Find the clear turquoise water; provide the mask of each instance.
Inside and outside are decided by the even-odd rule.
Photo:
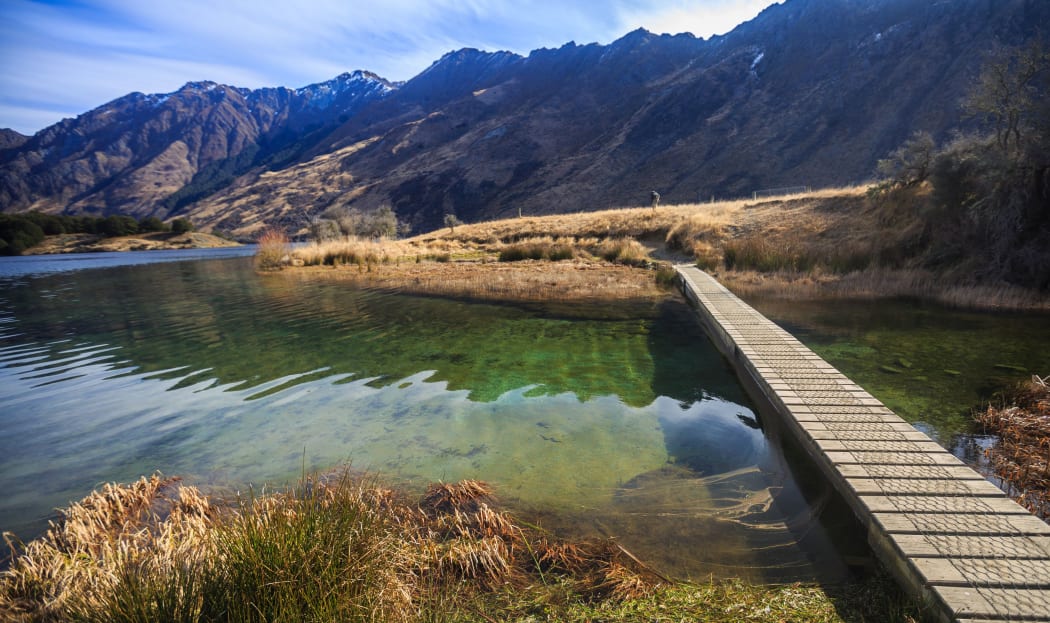
[[[913,300],[851,301],[789,301],[774,299],[750,298],[747,302],[794,334],[804,343],[911,423],[931,435],[944,446],[973,461],[979,458],[981,431],[976,429],[971,411],[986,405],[996,394],[1033,375],[1050,376],[1050,314],[965,311]]]
[[[567,536],[609,535],[664,572],[683,577],[740,576],[758,580],[807,580],[844,571],[821,516],[827,497],[819,486],[803,489],[776,442],[771,442],[735,376],[704,336],[693,312],[677,298],[636,304],[547,307],[484,304],[362,291],[342,284],[254,274],[248,258],[119,265],[69,272],[70,260],[54,271],[22,258],[0,267],[0,352],[0,527],[27,539],[39,533],[54,510],[106,481],[130,481],[155,471],[177,475],[217,493],[286,485],[305,473],[349,464],[415,488],[436,480],[485,479],[508,506]],[[110,263],[127,263],[127,253]]]

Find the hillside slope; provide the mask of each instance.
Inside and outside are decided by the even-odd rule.
[[[392,84],[370,74],[368,83],[342,104],[311,109],[286,88],[252,92],[219,85],[188,86],[157,104],[158,96],[133,95],[43,131],[19,148],[0,153],[0,209],[171,216],[188,214],[200,227],[249,235],[270,223],[295,233],[326,209],[391,207],[417,231],[437,228],[449,212],[468,222],[518,214],[548,214],[578,209],[644,204],[654,188],[670,203],[742,195],[767,187],[840,185],[871,179],[876,162],[917,130],[927,130],[939,141],[966,127],[959,106],[989,49],[1019,45],[1050,25],[1050,4],[1042,0],[785,0],[724,36],[707,39],[635,31],[608,45],[570,43],[527,55],[464,49],[447,54],[406,84]]]
[[[192,200],[227,185],[234,175],[260,163],[275,164],[299,157],[303,140],[348,118],[369,100],[381,96],[393,86],[372,74],[357,72],[294,91],[286,88],[247,90],[209,82],[191,82],[171,94],[132,93],[77,117],[46,128],[13,149],[0,152],[0,207],[5,211],[38,210],[55,213],[105,215],[117,213],[142,218],[152,216],[167,217]]]
[[[706,40],[636,31],[607,46],[569,44],[557,50],[538,50],[526,58],[466,51],[444,57],[429,70],[350,120],[312,152],[316,155],[365,144],[341,161],[354,183],[313,203],[284,204],[311,214],[345,203],[368,210],[388,203],[418,230],[438,227],[447,212],[469,221],[517,214],[548,214],[570,210],[580,202],[598,208],[645,203],[654,188],[669,202],[744,195],[758,189],[794,185],[827,186],[871,179],[876,163],[917,128],[943,139],[960,126],[959,101],[971,84],[986,51],[998,41],[1008,44],[1024,39],[1032,23],[1050,24],[1050,4],[1021,0],[995,3],[979,0],[920,3],[886,0],[864,3],[829,0],[794,0],[775,6],[726,37]],[[249,183],[237,192],[253,195],[256,204],[278,205]],[[228,201],[222,193],[191,208],[191,213]],[[235,210],[223,226],[235,230],[241,222]],[[425,94],[442,94],[435,102]]]

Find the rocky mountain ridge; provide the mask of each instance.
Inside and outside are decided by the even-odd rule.
[[[0,155],[0,205],[6,211],[38,210],[71,214],[126,214],[137,217],[166,216],[179,206],[191,183],[231,177],[229,172],[255,164],[256,159],[281,157],[281,152],[322,126],[333,126],[353,115],[361,106],[397,87],[369,72],[356,72],[295,90],[282,87],[248,90],[206,81],[187,83],[175,92],[166,94],[131,93],[72,119],[66,119],[37,133],[19,146]]]
[[[449,212],[466,221],[513,215],[564,212],[643,203],[654,188],[670,203],[739,195],[769,187],[842,185],[871,179],[876,162],[918,129],[942,139],[969,127],[958,106],[990,49],[1021,44],[1050,25],[1050,4],[1040,0],[785,0],[724,36],[709,39],[635,31],[608,45],[571,43],[522,55],[466,49],[450,52],[406,83],[392,83],[363,71],[297,90],[278,88],[253,91],[209,83],[192,83],[167,96],[131,95],[46,129],[19,146],[0,151],[0,209],[168,217],[185,214],[200,226],[247,235],[270,223],[295,232],[324,210],[347,207],[369,210],[387,204],[418,231],[438,227]]]
[[[30,137],[24,135],[12,129],[6,128],[0,128],[0,151],[19,147],[27,141]]]

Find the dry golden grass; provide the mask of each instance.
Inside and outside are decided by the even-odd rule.
[[[495,508],[490,486],[478,481],[432,485],[417,505],[404,501],[393,491],[344,476],[306,481],[290,491],[254,498],[219,510],[193,488],[176,486],[175,479],[145,478],[129,486],[108,485],[67,509],[45,536],[22,547],[12,544],[17,553],[10,569],[0,574],[0,611],[5,619],[42,621],[87,620],[232,620],[349,620],[416,621],[464,607],[471,612],[483,593],[531,586],[556,578],[580,593],[621,600],[647,595],[663,581],[610,541],[571,544],[558,541],[536,528],[518,525],[512,516]]]
[[[658,208],[635,208],[587,213],[504,220],[456,227],[397,241],[339,240],[300,246],[291,253],[292,261],[308,268],[291,271],[312,278],[345,280],[364,287],[489,300],[539,301],[544,300],[616,300],[646,298],[663,295],[654,282],[652,252],[663,248],[671,231],[675,243],[695,248],[694,238],[715,240],[747,202],[740,201]],[[343,270],[317,272],[316,266],[335,266]],[[533,258],[559,262],[555,268],[547,261],[525,261]]]
[[[347,265],[338,278],[370,287],[438,295],[515,300],[540,300],[564,297],[583,299],[618,298],[653,295],[655,290],[642,284],[654,271],[627,272],[609,268],[610,263],[653,269],[656,261],[690,262],[710,271],[740,293],[800,298],[917,296],[961,307],[1012,309],[1050,309],[1050,295],[992,282],[978,282],[965,266],[950,274],[922,268],[925,221],[920,217],[930,199],[928,186],[872,198],[864,187],[821,189],[800,195],[648,208],[632,208],[502,220],[447,228],[399,241],[340,241],[298,248],[293,256],[306,265]],[[522,264],[513,268],[501,266],[507,263]]]
[[[603,262],[580,260],[557,262],[540,261],[498,262],[493,260],[484,262],[404,262],[400,264],[383,264],[371,266],[349,266],[335,269],[326,267],[306,268],[284,271],[282,278],[339,281],[366,288],[493,301],[594,301],[639,300],[663,296],[667,293],[658,287],[652,271]]]
[[[360,195],[367,187],[355,183],[354,176],[342,166],[343,158],[372,144],[378,138],[372,138],[330,153],[320,155],[307,162],[302,162],[281,170],[247,174],[220,191],[194,204],[188,216],[200,227],[209,228],[224,222],[232,214],[242,214],[230,233],[243,238],[255,238],[268,224],[297,219],[304,209],[318,204],[327,205],[334,202],[345,203]],[[306,233],[304,227],[300,231],[291,233]],[[324,189],[320,196],[317,189]]]
[[[69,615],[101,608],[129,571],[151,578],[165,577],[184,565],[195,565],[215,554],[212,525],[218,512],[195,488],[178,486],[178,479],[152,477],[124,486],[109,484],[61,512],[61,519],[52,522],[46,534],[21,548],[11,534],[4,535],[12,551],[21,550],[9,569],[0,575],[0,611],[22,616],[27,620],[65,620]]]
[[[1006,483],[1007,489],[1016,500],[1041,518],[1050,521],[1050,377],[1044,378],[1034,376],[1029,381],[1016,388],[1000,406],[989,406],[985,411],[976,413],[975,418],[987,431],[995,434],[998,438],[994,445],[986,452],[994,467],[996,475]]]
[[[151,250],[234,247],[240,244],[213,235],[201,232],[191,232],[183,234],[174,234],[167,232],[154,232],[113,238],[107,238],[92,234],[64,234],[46,237],[44,241],[26,251],[25,255],[101,252],[118,252]]]
[[[1006,284],[992,285],[960,285],[946,284],[943,277],[926,270],[870,268],[844,275],[820,272],[803,273],[793,272],[763,273],[755,271],[722,271],[714,273],[718,280],[742,297],[755,296],[780,298],[790,300],[833,299],[873,299],[900,297],[912,297],[935,301],[950,307],[1011,310],[1050,310],[1050,300],[1044,294]]]
[[[280,270],[290,261],[291,246],[287,237],[283,231],[271,228],[262,232],[257,239],[258,248],[254,257],[255,266],[259,270],[267,271]]]
[[[445,229],[420,235],[410,239],[426,242],[453,240],[478,245],[490,245],[500,243],[512,243],[531,238],[553,237],[570,239],[645,238],[656,235],[662,237],[676,227],[689,227],[698,231],[719,228],[733,223],[739,213],[750,202],[742,201],[731,201],[711,204],[691,204],[661,207],[655,210],[648,208],[628,208],[537,217],[516,218],[457,226],[454,232]]]

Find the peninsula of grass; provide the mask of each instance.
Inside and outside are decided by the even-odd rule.
[[[172,249],[208,248],[238,246],[233,240],[209,233],[195,232],[193,224],[187,218],[178,218],[167,224],[154,216],[138,221],[130,216],[114,215],[103,217],[56,215],[32,211],[20,214],[0,214],[0,255],[30,255]]]
[[[128,485],[107,485],[64,510],[44,536],[25,545],[6,533],[13,558],[0,576],[0,619],[5,621],[194,622],[227,621],[339,621],[343,622],[640,621],[916,621],[918,614],[886,576],[877,572],[850,584],[824,587],[813,585],[756,586],[736,581],[676,583],[647,567],[614,541],[565,542],[500,510],[489,486],[477,481],[431,485],[417,501],[370,481],[344,474],[305,480],[290,490],[229,501],[214,501],[175,479],[153,476]]]
[[[1010,267],[988,263],[978,247],[952,248],[950,240],[933,244],[930,215],[934,199],[929,186],[887,191],[864,187],[827,189],[775,198],[609,210],[546,216],[531,216],[456,226],[401,240],[334,239],[291,248],[282,237],[259,250],[270,259],[259,268],[269,270],[295,267],[295,273],[349,281],[366,287],[484,299],[534,300],[546,297],[613,300],[659,293],[653,282],[673,279],[672,263],[690,263],[708,271],[738,294],[804,299],[917,297],[954,306],[982,309],[1050,309],[1050,290],[1031,281],[1012,283],[1004,272]],[[1041,256],[1015,260],[1042,263]]]

